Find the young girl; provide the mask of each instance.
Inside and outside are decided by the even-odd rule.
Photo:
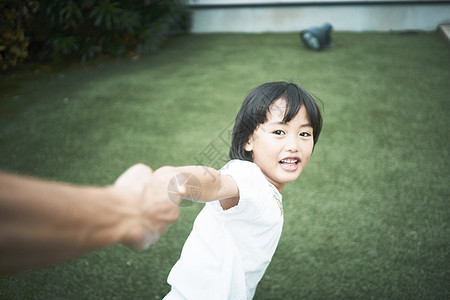
[[[172,287],[170,293],[163,299],[252,299],[257,285],[271,260],[280,238],[283,224],[283,209],[281,193],[286,183],[296,180],[307,164],[317,141],[322,127],[322,119],[320,111],[312,96],[295,84],[282,82],[274,82],[260,85],[251,91],[245,100],[237,116],[232,135],[232,143],[230,153],[231,160],[219,171],[204,166],[164,167],[154,172],[155,178],[169,184],[169,193],[178,191],[177,186],[182,184],[186,199],[207,202],[195,220],[193,228],[183,248],[180,258],[169,273],[168,282]]]

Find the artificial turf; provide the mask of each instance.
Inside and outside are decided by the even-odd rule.
[[[155,168],[165,165],[205,164],[219,167],[228,152],[230,127],[242,101],[251,88],[268,81],[286,80],[296,82],[321,99],[323,104],[324,128],[309,164],[298,181],[287,185],[283,193],[285,221],[282,237],[272,262],[258,287],[255,299],[449,299],[450,275],[450,187],[449,125],[450,102],[450,45],[438,32],[347,33],[337,31],[332,35],[334,48],[318,53],[304,49],[296,33],[280,34],[229,34],[180,36],[169,40],[158,54],[137,59],[100,59],[83,65],[35,66],[3,74],[0,83],[0,169],[26,175],[78,184],[109,185],[126,168],[135,162],[143,162]],[[0,299],[160,299],[168,292],[167,275],[179,256],[183,244],[202,205],[182,201],[181,216],[155,246],[144,252],[135,252],[121,245],[113,246],[55,266],[0,279]]]

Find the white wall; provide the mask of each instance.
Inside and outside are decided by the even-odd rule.
[[[280,6],[273,5],[263,6],[234,6],[228,7],[220,6],[216,9],[213,5],[203,6],[192,4],[193,18],[192,32],[197,33],[228,32],[247,32],[251,33],[264,32],[289,32],[298,31],[311,26],[320,26],[327,22],[332,23],[334,31],[377,31],[400,30],[418,30],[431,31],[436,29],[439,24],[450,23],[450,3],[426,4],[373,4],[366,5],[362,4],[328,5],[317,5],[313,4]]]

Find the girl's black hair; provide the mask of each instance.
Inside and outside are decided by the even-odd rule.
[[[320,110],[314,98],[306,91],[295,84],[284,82],[271,82],[260,85],[252,90],[245,99],[236,117],[235,123],[232,134],[232,139],[230,153],[230,158],[244,160],[252,162],[252,153],[245,150],[244,147],[256,128],[267,121],[267,113],[272,103],[280,98],[286,100],[286,109],[283,121],[287,123],[296,116],[302,106],[305,106],[309,120],[313,128],[313,134],[314,146],[317,142],[322,128],[322,118]]]

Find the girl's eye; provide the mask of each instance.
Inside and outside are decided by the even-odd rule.
[[[301,132],[299,135],[303,137],[307,137],[311,136],[311,134],[307,132]]]
[[[283,135],[284,133],[284,131],[280,130],[275,130],[273,133],[273,134],[278,135]]]

